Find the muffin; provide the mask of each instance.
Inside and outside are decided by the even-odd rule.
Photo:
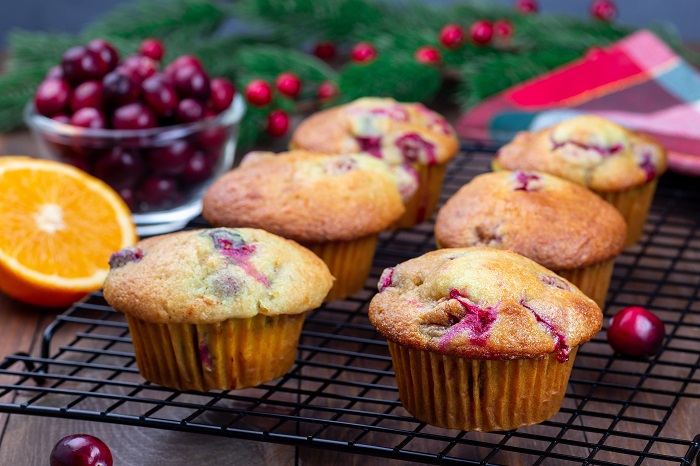
[[[554,176],[538,172],[500,171],[477,176],[453,195],[439,211],[435,226],[435,236],[439,247],[451,248],[477,246],[485,246],[511,250],[527,257],[567,279],[603,308],[613,270],[615,258],[624,250],[628,227],[620,213],[611,205],[584,187]]]
[[[493,163],[493,169],[536,171],[546,172],[585,186],[609,202],[619,210],[628,225],[627,245],[633,244],[640,239],[659,177],[667,168],[666,153],[662,146],[648,135],[628,130],[606,119],[591,114],[575,117],[535,133],[521,132],[499,151]]]
[[[392,99],[368,97],[356,100],[348,104],[328,109],[312,115],[301,123],[293,134],[290,145],[294,149],[302,149],[325,153],[351,153],[363,151],[382,159],[393,165],[409,164],[416,170],[419,180],[419,189],[406,205],[406,212],[394,226],[398,228],[409,228],[431,217],[437,206],[448,161],[457,154],[459,146],[455,131],[444,118],[419,103],[400,103]]]
[[[370,271],[379,233],[394,223],[405,212],[398,184],[389,166],[382,161],[365,154],[333,155],[297,151],[276,155],[258,153],[246,158],[240,166],[221,177],[207,191],[203,199],[203,217],[214,226],[261,228],[278,235],[297,241],[314,252],[325,261],[336,281],[326,300],[342,299],[355,293],[363,288]]]
[[[419,420],[438,427],[472,431],[502,431],[542,422],[555,414],[560,408],[578,347],[592,338],[602,327],[602,314],[598,306],[569,282],[536,263],[514,252],[484,247],[471,247],[434,251],[385,270],[379,282],[379,292],[370,303],[369,318],[379,333],[388,340],[401,401],[406,410]]]
[[[113,254],[110,260],[110,271],[104,284],[104,297],[111,306],[126,315],[140,374],[148,381],[179,390],[239,389],[258,385],[284,375],[293,364],[305,314],[321,304],[333,281],[326,265],[314,254],[293,242],[261,230],[219,228],[181,232],[150,238]]]

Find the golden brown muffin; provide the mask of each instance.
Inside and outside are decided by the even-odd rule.
[[[435,237],[440,247],[454,248],[458,247],[485,246],[514,251],[529,258],[569,280],[602,308],[605,302],[615,259],[623,250],[627,236],[627,225],[618,210],[584,187],[563,179],[540,172],[500,171],[477,176],[452,196],[439,212],[435,226]]]
[[[403,406],[415,417],[430,424],[448,428],[485,431],[506,430],[541,422],[555,414],[560,408],[577,348],[592,338],[602,327],[602,314],[598,306],[570,283],[549,270],[514,252],[483,247],[438,250],[385,270],[379,282],[379,292],[370,303],[369,318],[379,333],[388,340]]]
[[[365,154],[335,155],[320,154],[303,151],[294,151],[274,156],[255,154],[240,166],[218,179],[206,192],[203,201],[203,217],[215,226],[260,228],[299,242],[321,256],[329,266],[337,282],[327,300],[344,298],[362,289],[370,269],[378,234],[391,225],[400,217],[404,210],[396,179],[387,163]]]
[[[117,310],[126,314],[141,375],[148,380],[168,387],[186,390],[235,389],[258,385],[285,374],[293,363],[305,313],[319,306],[332,286],[333,279],[326,265],[313,253],[293,242],[261,230],[219,228],[181,232],[150,238],[113,254],[110,260],[110,270],[104,285],[104,299]]]
[[[628,130],[606,119],[590,114],[569,119],[553,126],[534,133],[522,132],[500,150],[493,164],[494,169],[534,171],[546,172],[569,180],[587,187],[615,206],[628,224],[628,245],[638,241],[641,235],[658,179],[667,169],[666,153],[662,146],[648,135]]]
[[[392,99],[369,97],[316,113],[302,122],[293,134],[290,147],[325,153],[347,153],[366,152],[393,165],[411,164],[420,177],[419,189],[406,207],[406,213],[395,226],[406,229],[431,217],[437,205],[447,162],[457,153],[459,145],[455,132],[443,117],[419,103],[400,103]]]

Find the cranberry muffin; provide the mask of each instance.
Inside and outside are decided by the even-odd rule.
[[[602,327],[602,313],[597,305],[569,282],[536,263],[514,252],[484,247],[436,250],[385,270],[379,282],[379,292],[370,303],[369,318],[379,333],[388,340],[402,404],[417,419],[439,427],[472,431],[502,431],[542,422],[555,414],[560,408],[578,347],[592,338]]]
[[[399,183],[388,164],[366,154],[332,155],[299,151],[276,154],[254,153],[252,157],[246,157],[241,165],[218,179],[206,192],[203,201],[203,217],[214,226],[260,228],[298,242],[320,256],[328,265],[336,281],[326,300],[341,299],[351,295],[363,288],[370,271],[379,233],[394,223],[404,212]]]
[[[521,132],[499,151],[493,163],[493,169],[536,171],[546,172],[569,180],[587,187],[617,208],[628,225],[627,246],[640,240],[659,177],[667,168],[666,152],[660,144],[648,135],[628,130],[606,119],[591,114],[572,118],[537,132]]]
[[[628,227],[617,209],[584,187],[560,178],[540,172],[500,171],[477,176],[453,195],[439,211],[435,227],[435,236],[439,247],[454,248],[458,247],[485,246],[514,251],[531,259],[570,281],[603,308],[613,270],[615,258],[624,250]]]
[[[183,390],[239,389],[258,385],[285,374],[293,364],[305,314],[320,305],[332,285],[333,279],[326,265],[313,253],[293,242],[261,230],[216,228],[181,232],[145,239],[133,246],[114,253],[110,260],[110,271],[104,284],[104,296],[109,304],[126,315],[140,374],[147,380],[167,387]]]
[[[294,149],[302,149],[325,153],[345,153],[366,152],[393,165],[410,164],[416,171],[420,180],[418,189],[406,206],[406,212],[394,226],[400,228],[408,228],[430,218],[436,209],[447,164],[456,154],[459,146],[456,134],[450,124],[441,116],[419,103],[401,103],[389,98],[367,97],[313,114],[301,123],[293,134],[290,145]]]

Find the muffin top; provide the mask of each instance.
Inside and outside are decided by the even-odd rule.
[[[569,119],[553,126],[534,133],[524,132],[519,133],[512,142],[500,149],[494,162],[494,167],[507,170],[543,171],[569,180],[601,192],[617,192],[640,186],[653,180],[665,172],[667,164],[665,151],[660,144],[648,135],[628,130],[619,125],[608,120],[594,115],[584,115]]]
[[[502,171],[478,175],[451,197],[438,214],[435,226],[435,236],[441,247],[453,248],[457,247],[486,246],[515,251],[552,270],[558,271],[584,267],[616,257],[624,249],[627,233],[627,226],[623,218],[616,208],[586,188],[563,179],[539,172]]]
[[[324,262],[307,249],[293,242],[261,230],[241,228],[237,229],[217,228],[181,232],[144,239],[133,246],[114,253],[110,259],[110,271],[104,283],[104,298],[117,310],[151,323],[183,323],[194,324],[219,322],[232,318],[248,318],[259,314],[270,316],[301,313],[319,307],[332,285],[333,278]]]
[[[389,98],[368,97],[359,99],[350,103],[315,113],[302,122],[294,133],[290,144],[292,148],[328,153],[354,153],[364,151],[391,164],[412,163],[432,165],[446,162],[457,153],[459,144],[454,130],[444,118],[419,103],[401,103]]]
[[[404,208],[397,181],[387,163],[365,154],[331,155],[299,151],[293,151],[273,156],[258,154],[218,179],[206,192],[203,201],[203,217],[213,225],[232,227],[237,226],[261,228],[284,237],[304,242],[321,242],[351,240],[377,233],[389,227],[403,214]]]
[[[379,292],[370,302],[369,319],[380,334],[389,340],[406,347],[459,357],[483,359],[520,359],[544,357],[555,352],[560,363],[567,360],[570,349],[590,340],[602,327],[602,313],[599,307],[572,284],[549,270],[514,252],[484,247],[436,250],[385,270],[379,282]]]

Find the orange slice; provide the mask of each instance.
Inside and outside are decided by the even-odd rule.
[[[129,209],[117,194],[105,183],[72,166],[52,161],[15,156],[1,156],[0,161],[0,291],[20,301],[36,305],[50,307],[66,306],[78,300],[86,294],[100,288],[109,269],[108,262],[111,253],[135,243],[138,240]]]

